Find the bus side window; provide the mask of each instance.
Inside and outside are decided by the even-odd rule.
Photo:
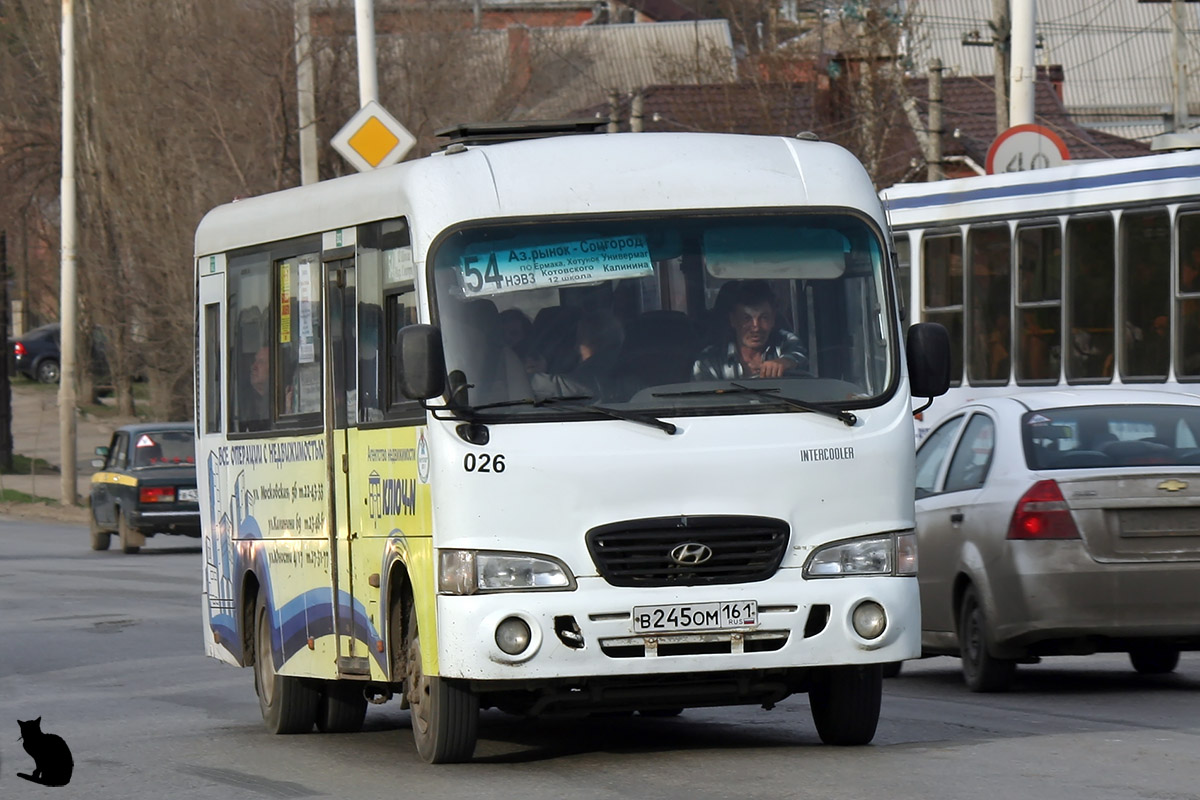
[[[923,321],[942,323],[949,333],[951,349],[951,385],[961,385],[963,370],[963,251],[961,235],[956,232],[949,235],[934,235],[925,237],[922,244],[923,294]]]
[[[1121,218],[1121,235],[1122,285],[1118,295],[1123,298],[1122,310],[1124,321],[1120,354],[1120,372],[1123,379],[1161,381],[1167,378],[1170,357],[1169,316],[1171,288],[1169,216],[1165,208],[1145,211],[1127,212]]]
[[[221,344],[221,310],[219,304],[214,303],[205,305],[203,318],[204,334],[209,345],[204,364],[204,382],[205,412],[204,433],[215,433],[220,431],[222,415],[220,362]]]
[[[1176,348],[1177,360],[1175,366],[1176,376],[1185,379],[1200,379],[1200,213],[1181,213],[1177,219],[1179,263],[1178,280],[1178,298],[1176,324]]]
[[[1111,215],[1072,217],[1067,224],[1068,329],[1066,371],[1068,381],[1091,380],[1111,381],[1114,356],[1114,299],[1115,283],[1114,228]]]
[[[1061,265],[1062,259],[1061,232],[1057,223],[1033,225],[1021,228],[1017,232],[1018,292],[1017,298],[1018,318],[1016,377],[1018,382],[1054,383],[1059,379],[1061,352]]]
[[[268,253],[261,252],[229,258],[228,308],[232,323],[230,333],[227,383],[230,394],[229,412],[231,431],[242,432],[266,430],[271,425],[267,400],[270,365],[267,330],[269,316],[270,282],[270,259]]]

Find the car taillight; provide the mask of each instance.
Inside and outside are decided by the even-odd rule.
[[[142,487],[139,492],[139,499],[141,503],[171,503],[175,502],[175,487]]]
[[[15,342],[13,348],[14,346],[14,354],[19,357],[25,355],[26,351],[24,344],[20,342]]]
[[[1056,480],[1042,480],[1033,485],[1020,499],[1016,505],[1009,528],[1008,539],[1078,539],[1080,535]]]

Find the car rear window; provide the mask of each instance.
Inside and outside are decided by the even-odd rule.
[[[185,464],[194,464],[194,443],[191,431],[153,431],[134,434],[133,463],[134,468],[173,466]]]
[[[1021,429],[1027,465],[1032,470],[1075,469],[1152,465],[1167,466],[1200,465],[1200,407],[1146,404],[1068,407],[1027,412],[1022,418]]]

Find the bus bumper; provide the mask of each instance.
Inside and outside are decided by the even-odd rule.
[[[574,591],[513,592],[468,596],[437,597],[439,673],[444,677],[483,681],[518,680],[732,671],[893,662],[920,656],[920,613],[916,578],[871,577],[804,580],[799,569],[784,569],[769,581],[738,585],[618,589],[599,578],[580,578]],[[749,600],[757,601],[758,625],[737,630],[645,634],[633,631],[632,608]],[[880,635],[868,640],[854,630],[853,613],[865,601],[880,605],[887,621]],[[496,641],[498,628],[513,617],[524,622],[529,630],[528,645],[516,654],[505,653]]]

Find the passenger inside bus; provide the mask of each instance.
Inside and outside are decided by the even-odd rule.
[[[564,373],[537,372],[532,375],[530,382],[535,398],[582,396],[604,401],[625,398],[617,379],[617,371],[624,335],[622,324],[610,311],[594,311],[583,315],[579,321],[575,341],[578,361],[572,369]]]
[[[776,378],[806,367],[808,362],[804,347],[797,336],[777,324],[777,303],[768,283],[763,280],[744,280],[732,291],[726,340],[709,345],[700,354],[693,367],[693,377],[698,380],[717,379],[738,379],[750,377]]]

